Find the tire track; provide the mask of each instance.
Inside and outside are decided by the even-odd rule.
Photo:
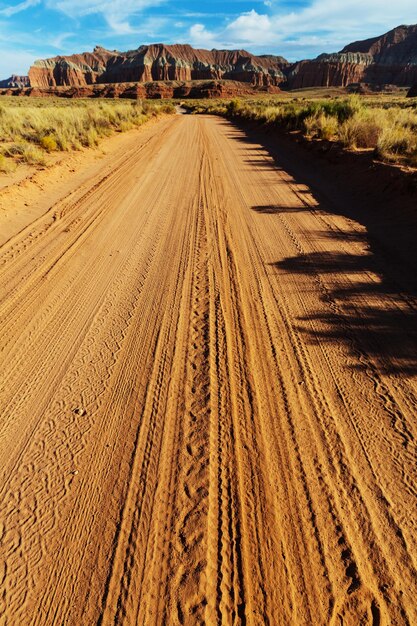
[[[142,143],[133,142],[114,164],[108,159],[76,189],[50,207],[46,200],[44,214],[0,248],[2,376],[0,438],[0,513],[1,569],[0,622],[6,626],[17,624],[113,625],[207,624],[219,626],[290,624],[400,626],[416,623],[416,524],[410,513],[416,505],[414,416],[417,393],[415,376],[390,373],[351,321],[352,311],[359,318],[368,305],[379,311],[391,305],[407,316],[415,304],[393,272],[387,299],[374,289],[384,268],[372,264],[362,227],[316,202],[309,189],[276,168],[262,147],[247,143],[242,132],[213,117],[185,116],[158,124]],[[341,336],[324,337],[328,319],[336,321]],[[358,270],[338,261],[349,256],[365,259]],[[352,299],[347,306],[340,294],[351,289]]]

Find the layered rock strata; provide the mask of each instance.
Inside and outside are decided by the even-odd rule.
[[[19,76],[14,74],[9,78],[4,80],[0,80],[0,88],[22,88],[29,87],[29,76]]]
[[[147,46],[142,46],[136,50],[123,53],[96,47],[93,52],[36,61],[29,71],[30,85],[34,87],[69,86],[79,87],[100,83],[114,83],[164,81],[170,80],[179,81],[228,79],[260,86],[278,85],[286,80],[282,70],[289,65],[282,57],[267,56],[257,57],[243,50],[197,50],[188,45],[178,45],[166,46],[161,43]]]
[[[364,83],[376,85],[384,85],[389,84],[403,86],[411,85],[417,82],[417,25],[412,26],[400,26],[379,37],[352,43],[346,46],[341,52],[333,54],[323,54],[311,61],[302,61],[296,64],[290,71],[288,77],[288,86],[292,89],[312,87],[346,86],[352,83]]]

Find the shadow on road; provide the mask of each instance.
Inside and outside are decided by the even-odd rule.
[[[375,254],[364,255],[324,252],[290,257],[272,264],[280,271],[292,274],[300,274],[322,276],[329,274],[336,278],[337,287],[323,292],[321,298],[325,306],[308,317],[299,318],[299,330],[307,334],[312,342],[346,342],[359,367],[367,370],[368,364],[360,358],[364,355],[372,355],[378,364],[379,370],[388,373],[417,374],[417,311],[413,293],[403,293],[382,271]],[[370,272],[379,276],[380,281],[363,280],[363,275]],[[344,275],[349,275],[349,282],[344,281]]]
[[[307,206],[291,207],[271,204],[251,207],[257,213],[273,215],[315,210],[329,214],[341,215],[362,225],[366,231],[362,233],[354,230],[350,232],[326,231],[313,233],[314,237],[330,238],[345,243],[362,241],[369,254],[361,254],[338,252],[314,252],[278,260],[273,265],[277,270],[291,274],[315,275],[319,278],[331,273],[333,289],[323,288],[321,299],[328,304],[307,318],[299,318],[300,328],[314,342],[345,342],[356,359],[358,369],[370,366],[360,357],[366,354],[374,356],[380,370],[390,374],[417,375],[417,192],[383,164],[373,164],[369,155],[339,155],[339,159],[325,158],[283,135],[245,127],[237,127],[228,134],[259,154],[259,159],[249,159],[258,166],[284,170],[293,177],[295,184],[308,185],[309,191],[296,191],[300,194],[312,192],[318,204],[317,209]],[[265,155],[273,159],[262,159]]]

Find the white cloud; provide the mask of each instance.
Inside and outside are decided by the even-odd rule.
[[[274,36],[274,32],[273,23],[270,17],[266,15],[259,14],[254,10],[249,11],[251,12],[244,13],[237,18],[227,26],[224,32],[224,36],[229,39],[239,43],[240,42],[245,43],[251,41],[264,42],[266,37],[270,41]]]
[[[375,27],[389,29],[402,23],[412,23],[417,21],[417,5],[415,0],[398,0],[394,3],[390,0],[349,0],[349,2],[340,2],[340,0],[314,0],[309,7],[305,8],[300,11],[287,14],[279,14],[274,17],[274,27],[278,29],[287,29],[293,33],[302,33],[316,31],[331,31],[336,35],[340,33],[346,33],[350,36],[356,32],[361,33]],[[382,34],[378,31],[374,34]]]
[[[73,36],[73,33],[69,32],[65,32],[67,33],[60,33],[49,38],[47,44],[48,42],[48,45],[59,50],[62,50],[62,48],[67,39],[68,39]]]
[[[139,14],[145,9],[154,7],[163,4],[166,0],[46,0],[47,7],[62,12],[68,16],[75,19],[85,16],[95,14],[101,14],[104,18],[109,26],[113,34],[118,35],[123,35],[132,34],[143,31],[134,28],[130,22],[133,17]]]
[[[253,10],[243,13],[223,27],[210,31],[200,24],[194,25],[189,31],[189,35],[195,45],[204,45],[208,41],[217,46],[226,47],[245,47],[255,51],[270,50],[285,53],[293,58],[325,51],[337,51],[345,45],[355,40],[379,35],[403,23],[417,23],[417,0],[398,0],[394,3],[390,0],[351,0],[344,2],[337,0],[313,0],[309,6],[293,11],[278,10],[268,15]]]
[[[4,8],[0,10],[0,15],[6,17],[10,17],[16,14],[26,10],[29,8],[39,5],[41,0],[26,0],[16,5],[12,5]]]
[[[208,31],[203,24],[196,23],[189,29],[189,33],[188,42],[192,45],[196,45],[200,47],[212,47],[216,45],[216,41],[215,34]]]

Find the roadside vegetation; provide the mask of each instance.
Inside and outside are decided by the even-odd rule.
[[[146,101],[97,101],[75,100],[67,101],[46,99],[26,100],[14,98],[1,98],[0,103],[0,171],[7,172],[13,170],[19,162],[34,165],[47,165],[49,154],[60,151],[76,150],[97,145],[101,138],[109,136],[115,132],[123,132],[140,126],[153,117],[163,114],[170,114],[176,111],[171,103],[163,104]]]
[[[278,127],[290,131],[298,131],[311,140],[338,142],[348,149],[373,151],[376,157],[385,161],[417,167],[417,105],[404,99],[394,98],[390,100],[378,98],[366,98],[356,95],[317,100],[289,100],[265,98],[254,100],[206,101],[188,102],[183,105],[195,113],[211,113],[238,120],[245,120]]]

